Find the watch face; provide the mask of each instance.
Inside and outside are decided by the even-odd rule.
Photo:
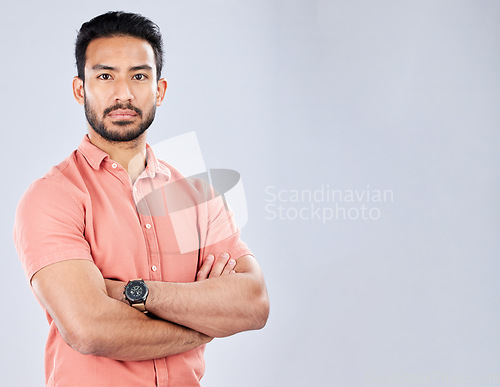
[[[127,299],[132,302],[141,302],[145,301],[148,293],[148,289],[145,283],[142,281],[136,280],[138,281],[132,281],[128,283],[125,290],[125,294]]]

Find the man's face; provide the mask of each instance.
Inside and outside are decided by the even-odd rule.
[[[90,42],[86,51],[85,78],[83,85],[83,97],[86,117],[91,128],[106,140],[117,142],[130,141],[137,138],[148,129],[155,117],[156,106],[162,102],[157,100],[159,94],[156,73],[155,55],[151,46],[147,41],[138,38],[126,36],[98,38]]]

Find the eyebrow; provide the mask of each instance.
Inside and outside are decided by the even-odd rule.
[[[130,71],[147,70],[152,71],[152,67],[148,65],[138,65],[140,66],[135,66],[130,68],[129,71]]]
[[[120,70],[116,67],[101,64],[97,64],[92,67],[93,70],[103,70],[118,71]],[[147,70],[152,71],[152,67],[148,65],[144,64],[145,65],[134,66],[129,69],[129,71]]]
[[[113,71],[117,69],[118,68],[110,66],[99,64],[92,66],[93,71],[94,70],[111,70]]]

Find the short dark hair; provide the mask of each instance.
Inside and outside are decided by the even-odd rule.
[[[152,47],[155,55],[157,75],[157,79],[160,78],[163,62],[163,48],[162,37],[158,25],[153,22],[149,19],[139,14],[122,12],[123,11],[111,11],[95,17],[82,25],[78,33],[75,48],[76,65],[79,78],[84,80],[84,71],[86,60],[86,49],[92,40],[103,37],[124,36],[130,36],[139,38],[148,41]]]

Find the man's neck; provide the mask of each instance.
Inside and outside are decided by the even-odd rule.
[[[105,139],[93,130],[94,129],[89,128],[88,135],[90,142],[108,154],[110,158],[121,165],[128,173],[132,183],[132,185],[145,168],[146,164],[146,132],[134,140],[126,142],[112,142]]]

